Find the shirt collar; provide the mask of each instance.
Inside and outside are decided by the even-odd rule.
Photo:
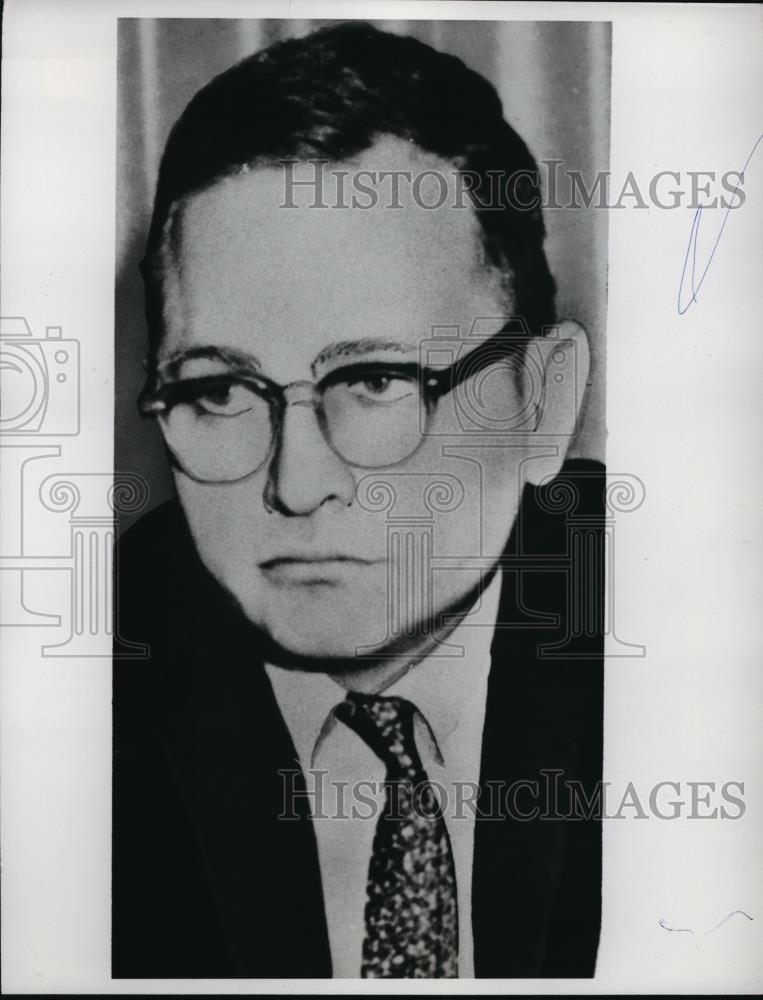
[[[465,715],[473,699],[479,695],[490,668],[490,652],[497,616],[501,585],[500,573],[497,573],[481,598],[480,602],[448,637],[445,645],[416,664],[386,690],[383,694],[405,698],[414,704],[427,724],[438,750],[442,754],[447,741]]]
[[[444,644],[417,663],[385,690],[383,694],[407,699],[415,705],[427,725],[438,756],[466,713],[472,700],[480,694],[490,668],[490,649],[495,628],[501,587],[501,575],[499,571],[482,595],[478,604],[447,638]],[[333,710],[346,696],[345,689],[326,674],[293,670],[266,664],[264,665],[304,770],[311,768],[320,740],[330,732],[335,722]]]
[[[346,693],[343,687],[326,674],[288,669],[265,663],[265,669],[270,680],[280,709],[288,728],[304,771],[313,766],[313,756],[320,737],[333,719],[333,710],[344,698]]]

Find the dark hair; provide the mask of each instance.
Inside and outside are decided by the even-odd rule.
[[[162,266],[159,253],[174,204],[247,166],[273,164],[280,160],[318,158],[342,161],[368,148],[378,136],[386,134],[404,139],[487,181],[495,171],[503,178],[513,177],[510,197],[504,184],[498,185],[499,205],[486,208],[471,199],[481,226],[487,257],[500,269],[514,298],[513,311],[536,336],[555,321],[555,287],[543,248],[545,229],[542,216],[537,166],[524,141],[504,119],[501,102],[493,86],[456,57],[442,53],[413,38],[387,33],[360,21],[325,27],[302,38],[283,41],[246,58],[218,76],[195,95],[171,131],[162,159],[146,253],[141,268],[146,286],[146,310],[153,352],[162,333]]]

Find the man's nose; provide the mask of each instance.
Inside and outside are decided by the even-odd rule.
[[[267,507],[287,516],[307,516],[329,500],[335,500],[344,506],[349,506],[354,498],[355,482],[347,465],[335,454],[324,437],[318,421],[318,416],[310,403],[301,401],[286,407],[275,454],[268,471],[264,500]]]

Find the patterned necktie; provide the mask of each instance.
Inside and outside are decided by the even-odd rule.
[[[335,715],[359,735],[387,767],[384,810],[377,825],[369,869],[361,977],[366,978],[455,978],[458,974],[458,920],[455,871],[450,841],[442,814],[415,745],[413,729],[415,706],[405,699],[362,695],[353,692],[335,709]]]

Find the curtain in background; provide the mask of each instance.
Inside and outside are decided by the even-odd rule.
[[[122,19],[119,23],[118,99],[115,471],[141,473],[152,486],[151,507],[172,493],[158,428],[138,417],[135,401],[143,380],[142,360],[146,342],[142,289],[137,266],[143,251],[160,157],[170,128],[197,89],[234,62],[282,38],[300,36],[327,22],[314,20],[159,19]],[[597,172],[609,170],[610,26],[608,22],[377,21],[379,28],[414,36],[461,59],[492,82],[502,99],[506,118],[523,137],[538,161],[562,161],[557,171],[579,171],[589,188]],[[559,316],[577,319],[587,328],[593,347],[593,364],[584,416],[573,450],[576,455],[604,459],[604,328],[606,316],[607,211],[596,208],[547,209],[547,254],[558,285]],[[559,204],[568,202],[566,189],[560,188]]]

